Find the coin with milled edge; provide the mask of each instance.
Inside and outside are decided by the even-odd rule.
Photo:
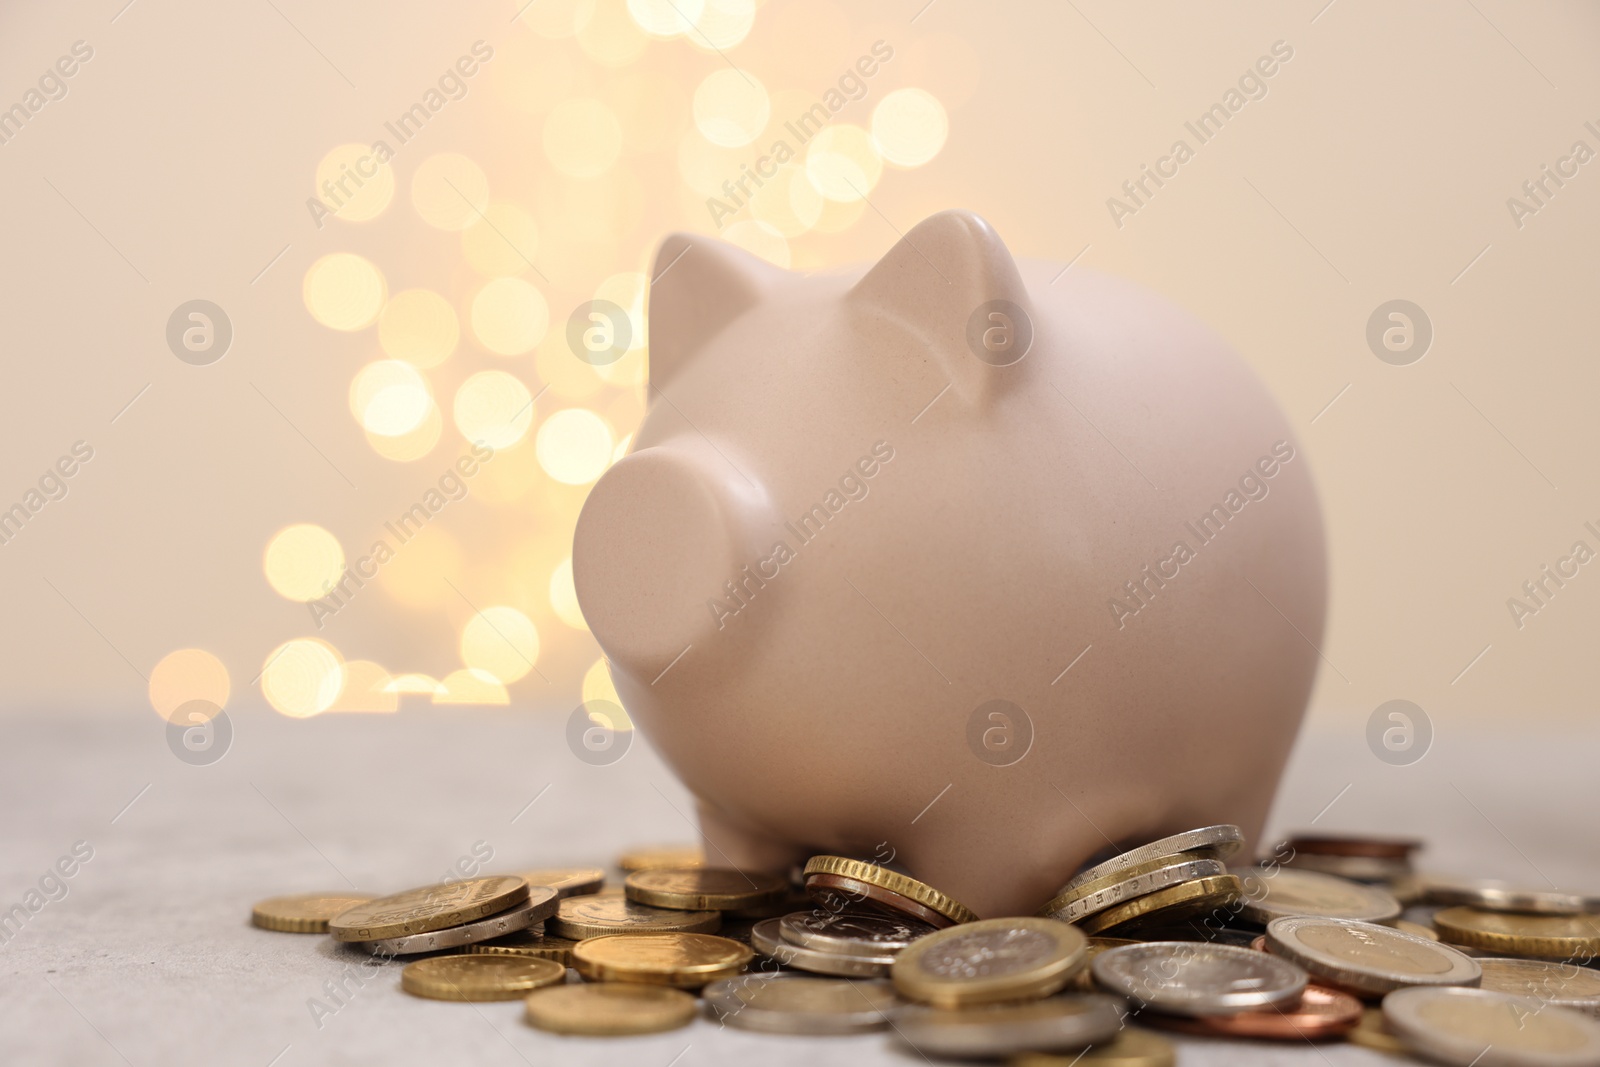
[[[910,877],[873,864],[841,857],[824,855],[812,857],[804,868],[805,887],[809,895],[829,910],[844,911],[855,905],[886,907],[893,913],[907,915],[940,928],[973,921],[978,917],[971,910],[938,890]]]
[[[359,942],[360,946],[376,955],[402,955],[447,950],[519,932],[548,919],[557,909],[556,891],[543,885],[530,889],[530,899],[508,910],[473,922],[441,930],[395,938]]]
[[[531,886],[547,886],[555,890],[560,898],[594,893],[600,890],[604,882],[606,872],[598,867],[552,867],[516,872]]]
[[[751,908],[782,897],[788,887],[786,878],[766,872],[702,866],[653,868],[631,872],[625,880],[625,894],[630,901],[655,907],[694,911]]]
[[[1092,964],[1093,974],[1099,985],[1161,1012],[1190,1016],[1226,1015],[1259,1008],[1291,1005],[1300,997],[1307,984],[1306,972],[1291,962],[1245,948],[1196,942],[1152,942],[1112,949],[1097,955]]]
[[[1061,990],[1084,963],[1087,955],[1087,939],[1076,927],[1036,916],[976,921],[933,933],[912,943],[897,955],[890,974],[898,991],[907,998],[941,1008],[957,1008],[1004,1001],[1044,997]]]
[[[1476,959],[1482,971],[1481,988],[1516,996],[1529,997],[1544,1002],[1600,1015],[1600,970],[1568,963],[1529,959],[1488,957]]]
[[[1450,907],[1436,913],[1432,921],[1442,938],[1455,944],[1503,955],[1543,957],[1553,959],[1591,959],[1600,954],[1600,915],[1546,915],[1499,913],[1464,907]]]
[[[1046,1053],[1024,1053],[1009,1060],[1008,1067],[1112,1067],[1176,1067],[1176,1052],[1171,1042],[1155,1033],[1126,1026],[1115,1038],[1106,1043],[1098,1044],[1084,1052],[1056,1054]]]
[[[780,927],[781,937],[794,944],[820,952],[851,956],[894,955],[920,937],[933,933],[936,927],[915,920],[871,912],[848,912],[798,911],[781,917]]]
[[[1064,885],[1058,895],[1081,886],[1136,867],[1150,861],[1168,857],[1226,859],[1237,851],[1243,842],[1242,832],[1237,825],[1220,824],[1173,835],[1127,851],[1077,874]],[[1184,854],[1195,853],[1193,857]]]
[[[890,1012],[901,1004],[890,984],[882,981],[856,981],[795,975],[747,975],[713,982],[704,989],[703,997],[713,1016],[726,1025],[748,1030],[784,1034],[827,1035],[863,1033],[888,1027]]]
[[[1424,899],[1430,903],[1449,906],[1463,906],[1492,911],[1562,915],[1576,915],[1600,910],[1600,897],[1580,893],[1522,888],[1502,881],[1478,879],[1451,879],[1438,876],[1423,876],[1422,881]]]
[[[1414,1053],[1453,1067],[1595,1067],[1600,1064],[1600,1022],[1574,1010],[1482,989],[1450,988],[1413,988],[1394,991],[1383,999],[1383,1014],[1390,1030]]]
[[[705,934],[669,932],[607,935],[583,940],[572,949],[572,965],[582,977],[591,981],[621,982],[666,985],[682,988],[699,988],[709,982],[741,973],[754,955],[751,948],[732,940]]]
[[[347,942],[379,940],[430,932],[467,923],[509,909],[529,898],[529,887],[522,878],[514,876],[491,876],[425,886],[358,904],[338,914],[329,922],[329,931],[335,940]]]
[[[1241,914],[1243,918],[1263,925],[1276,918],[1295,915],[1350,919],[1378,923],[1396,919],[1403,912],[1400,903],[1384,889],[1317,872],[1281,868],[1235,868],[1231,872],[1240,879],[1242,887]]]
[[[571,949],[578,943],[569,939],[534,933],[529,930],[487,942],[471,944],[462,949],[467,954],[517,955],[554,960],[564,966],[569,965]]]
[[[1347,920],[1295,916],[1273,920],[1266,929],[1269,952],[1294,961],[1318,978],[1341,988],[1371,996],[1407,986],[1477,985],[1482,973],[1475,961],[1451,947],[1384,926]]]
[[[1229,871],[1221,860],[1207,858],[1189,859],[1166,858],[1141,865],[1065,892],[1046,904],[1039,914],[1067,922],[1074,922],[1134,899],[1179,884],[1201,878],[1225,875]]]
[[[697,1002],[694,996],[681,990],[660,986],[608,983],[604,984],[571,984],[542,989],[528,996],[526,1002],[526,1020],[534,1027],[553,1033],[586,1036],[623,1036],[661,1032],[680,1028],[692,1022],[697,1013]]]
[[[621,933],[675,932],[712,932],[720,928],[721,915],[714,911],[682,911],[650,907],[627,900],[622,895],[601,893],[567,898],[560,901],[555,916],[548,922],[548,933],[574,940]]]
[[[1078,925],[1088,934],[1097,934],[1125,926],[1164,924],[1209,911],[1221,912],[1237,902],[1241,888],[1239,880],[1230,874],[1196,879],[1151,893],[1082,919]]]
[[[783,938],[781,930],[782,918],[772,918],[755,923],[751,928],[750,943],[754,950],[784,965],[819,974],[842,977],[882,977],[888,974],[896,956],[888,953],[868,956],[847,955],[837,952],[824,952],[791,943]]]
[[[1363,1010],[1362,1002],[1350,994],[1309,984],[1295,1005],[1194,1018],[1151,1013],[1140,1018],[1148,1024],[1193,1035],[1291,1041],[1320,1040],[1349,1032],[1359,1023]]]
[[[252,924],[260,928],[280,932],[305,933],[326,933],[332,918],[351,907],[375,899],[371,894],[334,893],[305,893],[274,897],[257,903],[252,910]]]
[[[705,861],[704,850],[695,846],[666,846],[635,849],[624,853],[618,860],[618,866],[625,872],[667,867],[680,867],[702,865]]]
[[[1022,1003],[1003,1003],[948,1009],[917,1005],[905,1008],[894,1016],[896,1035],[905,1045],[925,1055],[953,1058],[995,1058],[1028,1051],[1084,1048],[1113,1038],[1122,1026],[1122,1004],[1115,998],[1102,994],[1051,996]]]
[[[453,955],[428,958],[407,964],[401,972],[402,989],[417,996],[448,1001],[488,1001],[517,999],[538,988],[564,981],[567,969],[554,961],[534,958],[484,955]]]

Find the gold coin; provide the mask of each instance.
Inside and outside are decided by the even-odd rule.
[[[1226,908],[1237,900],[1241,892],[1241,882],[1231,874],[1201,878],[1152,893],[1084,919],[1078,925],[1085,933],[1095,934],[1128,924],[1166,922],[1209,910]]]
[[[1413,1055],[1439,1063],[1465,1065],[1482,1062],[1500,1067],[1589,1067],[1600,1062],[1600,1023],[1583,1013],[1533,1000],[1475,988],[1416,988],[1395,991],[1384,998],[1383,1011],[1389,1030],[1399,1036]]]
[[[591,981],[640,983],[698,989],[711,981],[740,974],[755,955],[750,947],[729,939],[698,933],[609,934],[581,941],[573,950],[573,965],[580,975]]]
[[[604,882],[605,874],[603,869],[596,867],[552,867],[516,872],[531,886],[547,886],[555,890],[560,898],[597,892]]]
[[[836,856],[813,856],[805,865],[804,874],[808,879],[815,875],[835,876],[859,882],[908,899],[956,924],[975,922],[978,916],[968,908],[934,888],[912,878],[873,864]]]
[[[720,927],[721,915],[714,911],[685,911],[657,908],[631,902],[620,894],[602,893],[562,899],[555,917],[548,921],[547,929],[551,934],[577,941],[600,936],[629,933],[687,932],[712,932]]]
[[[566,966],[570,964],[571,949],[577,942],[567,939],[526,932],[520,932],[493,941],[474,944],[465,947],[463,951],[470,954],[509,955],[549,959]]]
[[[374,899],[371,894],[317,893],[304,893],[270,898],[254,905],[251,920],[253,925],[266,930],[300,933],[324,933],[328,931],[330,919],[352,906]]]
[[[470,954],[432,957],[407,964],[401,972],[401,989],[414,995],[434,999],[456,1001],[489,1001],[517,999],[538,988],[565,981],[566,967],[549,959],[498,955]]]
[[[1438,934],[1431,926],[1429,926],[1403,919],[1395,919],[1389,925],[1402,932],[1435,941],[1441,940]]]
[[[1408,1055],[1406,1047],[1388,1028],[1383,1012],[1380,1008],[1366,1008],[1356,1026],[1345,1034],[1348,1040],[1358,1045],[1380,1051],[1403,1056]]]
[[[1078,1064],[1099,1065],[1103,1067],[1176,1067],[1176,1055],[1173,1045],[1166,1039],[1148,1031],[1132,1028],[1126,1028],[1110,1043],[1094,1046],[1082,1053],[1063,1054],[1027,1053],[1012,1057],[1008,1062],[1008,1067],[1071,1067]]]
[[[1508,958],[1481,958],[1477,960],[1482,972],[1481,988],[1536,1000],[1600,1015],[1600,971],[1566,962]]]
[[[954,1008],[1044,997],[1061,990],[1083,966],[1087,955],[1087,939],[1079,929],[1056,920],[1034,917],[1019,917],[975,921],[925,935],[899,951],[890,973],[900,995],[941,1008]]]
[[[529,887],[522,878],[513,876],[492,876],[425,886],[390,896],[370,900],[345,910],[329,922],[329,931],[337,941],[372,941],[429,932],[460,925],[503,911],[529,898]]]
[[[789,886],[785,878],[766,872],[696,866],[655,868],[631,872],[625,880],[625,896],[634,902],[656,907],[680,910],[729,910],[755,907],[782,897]]]
[[[1454,943],[1506,955],[1551,958],[1591,958],[1600,953],[1600,915],[1544,915],[1492,912],[1466,907],[1451,907],[1438,912],[1433,916],[1434,925],[1442,937]]]
[[[697,846],[665,846],[630,850],[618,858],[618,866],[625,872],[629,872],[667,867],[684,867],[704,865],[705,861],[704,850]]]
[[[608,983],[565,985],[540,990],[528,996],[526,1003],[526,1019],[534,1027],[554,1033],[590,1036],[620,1036],[652,1033],[680,1028],[691,1022],[697,1014],[697,1001],[693,996],[680,990],[659,986]]]

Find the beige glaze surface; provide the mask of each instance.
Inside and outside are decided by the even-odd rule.
[[[918,224],[866,273],[793,275],[708,238],[673,235],[659,249],[650,300],[651,410],[628,455],[597,483],[577,523],[573,559],[577,595],[628,711],[696,796],[711,862],[782,869],[816,852],[887,858],[986,916],[1033,913],[1091,855],[1207,823],[1236,822],[1257,839],[1315,676],[1326,605],[1323,527],[1309,467],[1275,402],[1233,351],[1192,317],[1131,283],[1054,263],[1015,263],[998,235],[978,216],[951,210]],[[990,319],[978,309],[1009,300],[1010,318]]]

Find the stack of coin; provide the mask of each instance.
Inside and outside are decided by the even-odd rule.
[[[885,912],[854,911],[832,912],[817,908],[757,922],[751,930],[751,947],[781,965],[824,975],[873,978],[886,977],[898,954],[916,940],[934,932],[935,928],[916,919],[897,917]]]
[[[978,917],[971,910],[935,888],[906,875],[878,865],[838,856],[821,855],[810,858],[803,871],[804,885],[808,895],[827,910],[836,912],[852,909],[878,911],[900,918],[910,918],[939,929],[973,921]]]
[[[355,944],[376,955],[388,957],[442,951],[529,930],[553,915],[557,908],[557,891],[547,886],[530,887],[520,876],[490,876],[421,887],[390,896],[368,900],[350,906],[328,921],[328,930],[336,941]]]
[[[1238,850],[1243,840],[1239,826],[1224,824],[1183,832],[1122,853],[1077,874],[1040,910],[1040,915],[1077,925],[1086,933],[1125,936],[1128,931],[1165,925],[1211,911],[1225,918],[1241,891],[1238,879],[1229,874],[1224,861]]]

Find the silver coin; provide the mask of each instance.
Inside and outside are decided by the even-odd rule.
[[[1482,971],[1481,988],[1516,996],[1528,997],[1547,1003],[1600,1015],[1600,970],[1570,963],[1519,958],[1486,957],[1476,959]]]
[[[751,928],[750,945],[758,952],[784,965],[815,973],[844,977],[885,977],[896,958],[893,954],[854,956],[823,952],[793,944],[783,939],[781,932],[781,917],[759,921]]]
[[[1423,877],[1424,899],[1430,903],[1448,906],[1465,905],[1487,910],[1526,913],[1575,915],[1600,910],[1600,897],[1578,893],[1524,888],[1496,880],[1452,879],[1437,877]]]
[[[1574,1010],[1531,999],[1481,989],[1416,987],[1393,991],[1383,999],[1383,1016],[1388,1028],[1412,1051],[1441,1064],[1466,1067],[1593,1067],[1600,1064],[1600,1022]]]
[[[1478,963],[1453,947],[1385,926],[1342,919],[1292,916],[1273,920],[1267,927],[1267,942],[1271,952],[1296,962],[1312,974],[1345,988],[1369,994],[1381,994],[1406,986],[1476,986],[1482,977]]]
[[[1304,970],[1290,961],[1246,948],[1197,942],[1152,942],[1109,949],[1094,958],[1091,972],[1098,983],[1157,1011],[1188,1016],[1222,1015],[1298,1002],[1309,978]]]
[[[1143,863],[1169,856],[1176,857],[1189,852],[1205,850],[1213,857],[1225,860],[1239,849],[1243,842],[1242,832],[1238,826],[1230,824],[1219,824],[1173,835],[1130,850],[1077,874],[1064,885],[1057,895]]]
[[[901,1004],[890,983],[883,981],[856,981],[795,975],[746,975],[716,981],[707,986],[702,995],[714,1018],[728,1026],[767,1033],[836,1035],[867,1032],[888,1027],[891,1012]]]
[[[1314,871],[1278,868],[1239,868],[1232,871],[1243,883],[1241,917],[1264,925],[1276,918],[1297,915],[1342,918],[1375,923],[1388,921],[1401,916],[1402,907],[1397,899],[1385,889]]]
[[[529,887],[529,900],[510,909],[473,922],[432,932],[357,943],[361,947],[376,955],[402,955],[436,951],[464,946],[528,929],[536,924],[541,924],[555,913],[559,899],[556,889],[544,886]]]
[[[780,930],[783,939],[793,944],[821,952],[858,957],[895,954],[918,938],[935,931],[935,927],[907,917],[901,918],[879,913],[848,911],[834,913],[819,910],[794,912],[781,917]]]
[[[1123,1004],[1116,998],[1102,994],[1070,994],[1023,1002],[1016,1002],[957,1009],[940,1009],[918,1005],[905,1008],[894,1017],[896,1036],[909,1047],[926,1056],[954,1058],[997,1058],[1029,1051],[1055,1051],[1079,1049],[1111,1040],[1122,1027]]]
[[[1199,878],[1216,876],[1229,873],[1222,860],[1207,858],[1185,860],[1177,859],[1173,864],[1133,876],[1082,896],[1073,897],[1068,890],[1051,902],[1053,908],[1047,906],[1046,916],[1065,922],[1073,923],[1133,899],[1185,882]],[[1064,904],[1056,904],[1064,898],[1068,901]],[[1080,888],[1087,889],[1089,882]]]

